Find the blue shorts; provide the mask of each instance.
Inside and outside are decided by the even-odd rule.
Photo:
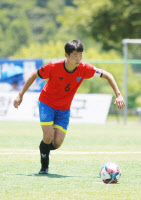
[[[69,123],[70,113],[70,109],[68,110],[63,111],[54,109],[49,106],[46,104],[39,101],[38,102],[39,108],[40,124],[43,125],[53,125],[54,128],[58,128],[59,129],[65,133],[67,132],[67,128]]]

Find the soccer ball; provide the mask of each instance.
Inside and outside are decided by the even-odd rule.
[[[111,183],[113,184],[118,182],[121,176],[121,171],[119,167],[120,166],[118,166],[114,163],[110,162],[112,163],[107,163],[104,165],[102,167],[100,171],[100,176],[101,180],[105,183]]]

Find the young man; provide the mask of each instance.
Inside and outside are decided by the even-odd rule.
[[[72,100],[78,88],[84,79],[88,79],[94,77],[99,77],[107,79],[109,83],[113,89],[116,95],[115,104],[117,104],[118,108],[122,109],[125,105],[123,98],[113,77],[111,74],[103,70],[97,68],[89,64],[81,62],[82,58],[83,46],[79,40],[73,40],[65,44],[65,55],[66,59],[53,62],[51,62],[32,73],[24,85],[22,89],[17,97],[14,101],[15,108],[18,108],[22,101],[24,94],[37,77],[49,80],[45,85],[39,97],[39,107],[40,123],[42,128],[43,134],[43,139],[40,144],[41,163],[41,167],[40,174],[48,174],[49,156],[50,150],[53,150],[59,148],[63,142],[67,131],[67,127],[69,123],[70,112],[70,108]]]

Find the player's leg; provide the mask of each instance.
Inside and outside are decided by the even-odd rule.
[[[39,173],[42,174],[47,174],[48,172],[49,160],[50,146],[51,142],[53,139],[54,135],[53,122],[55,113],[53,109],[47,105],[41,102],[39,102],[39,106],[40,122],[42,128],[43,134],[43,139],[40,144],[39,149],[40,149],[41,161],[41,169]]]
[[[43,132],[43,139],[40,144],[39,149],[40,149],[41,161],[41,169],[39,173],[41,174],[45,174],[48,173],[49,161],[50,148],[50,144],[53,139],[54,132],[53,125],[43,125],[42,127],[41,125]]]
[[[40,144],[41,163],[42,166],[41,169],[39,173],[42,174],[47,174],[48,172],[49,162],[49,158],[50,150],[54,150],[59,148],[63,142],[65,137],[66,133],[61,130],[57,128],[53,129],[53,126],[49,125],[50,126],[42,126],[43,134],[43,139]]]
[[[70,114],[70,110],[62,111],[58,111],[57,109],[56,114],[54,120],[54,124],[53,126],[55,131],[54,133],[54,137],[52,142],[51,145],[52,148],[49,149],[52,150],[59,148],[62,144],[64,140],[67,130],[67,129],[69,122]]]
[[[65,134],[62,130],[55,128],[54,137],[53,142],[52,140],[52,144],[56,150],[57,149],[62,145],[62,144],[64,140],[66,133]]]

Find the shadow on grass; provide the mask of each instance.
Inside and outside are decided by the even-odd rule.
[[[42,176],[46,176],[50,178],[63,178],[74,177],[72,176],[68,176],[56,174],[52,174],[48,173],[50,174],[38,174],[28,175],[31,176],[37,176],[38,177]]]
[[[76,177],[82,177],[80,176],[70,176],[55,174],[49,174],[51,173],[47,174],[39,174],[35,173],[37,174],[17,174],[15,175],[24,176],[37,177],[42,177],[55,178],[63,178]]]

